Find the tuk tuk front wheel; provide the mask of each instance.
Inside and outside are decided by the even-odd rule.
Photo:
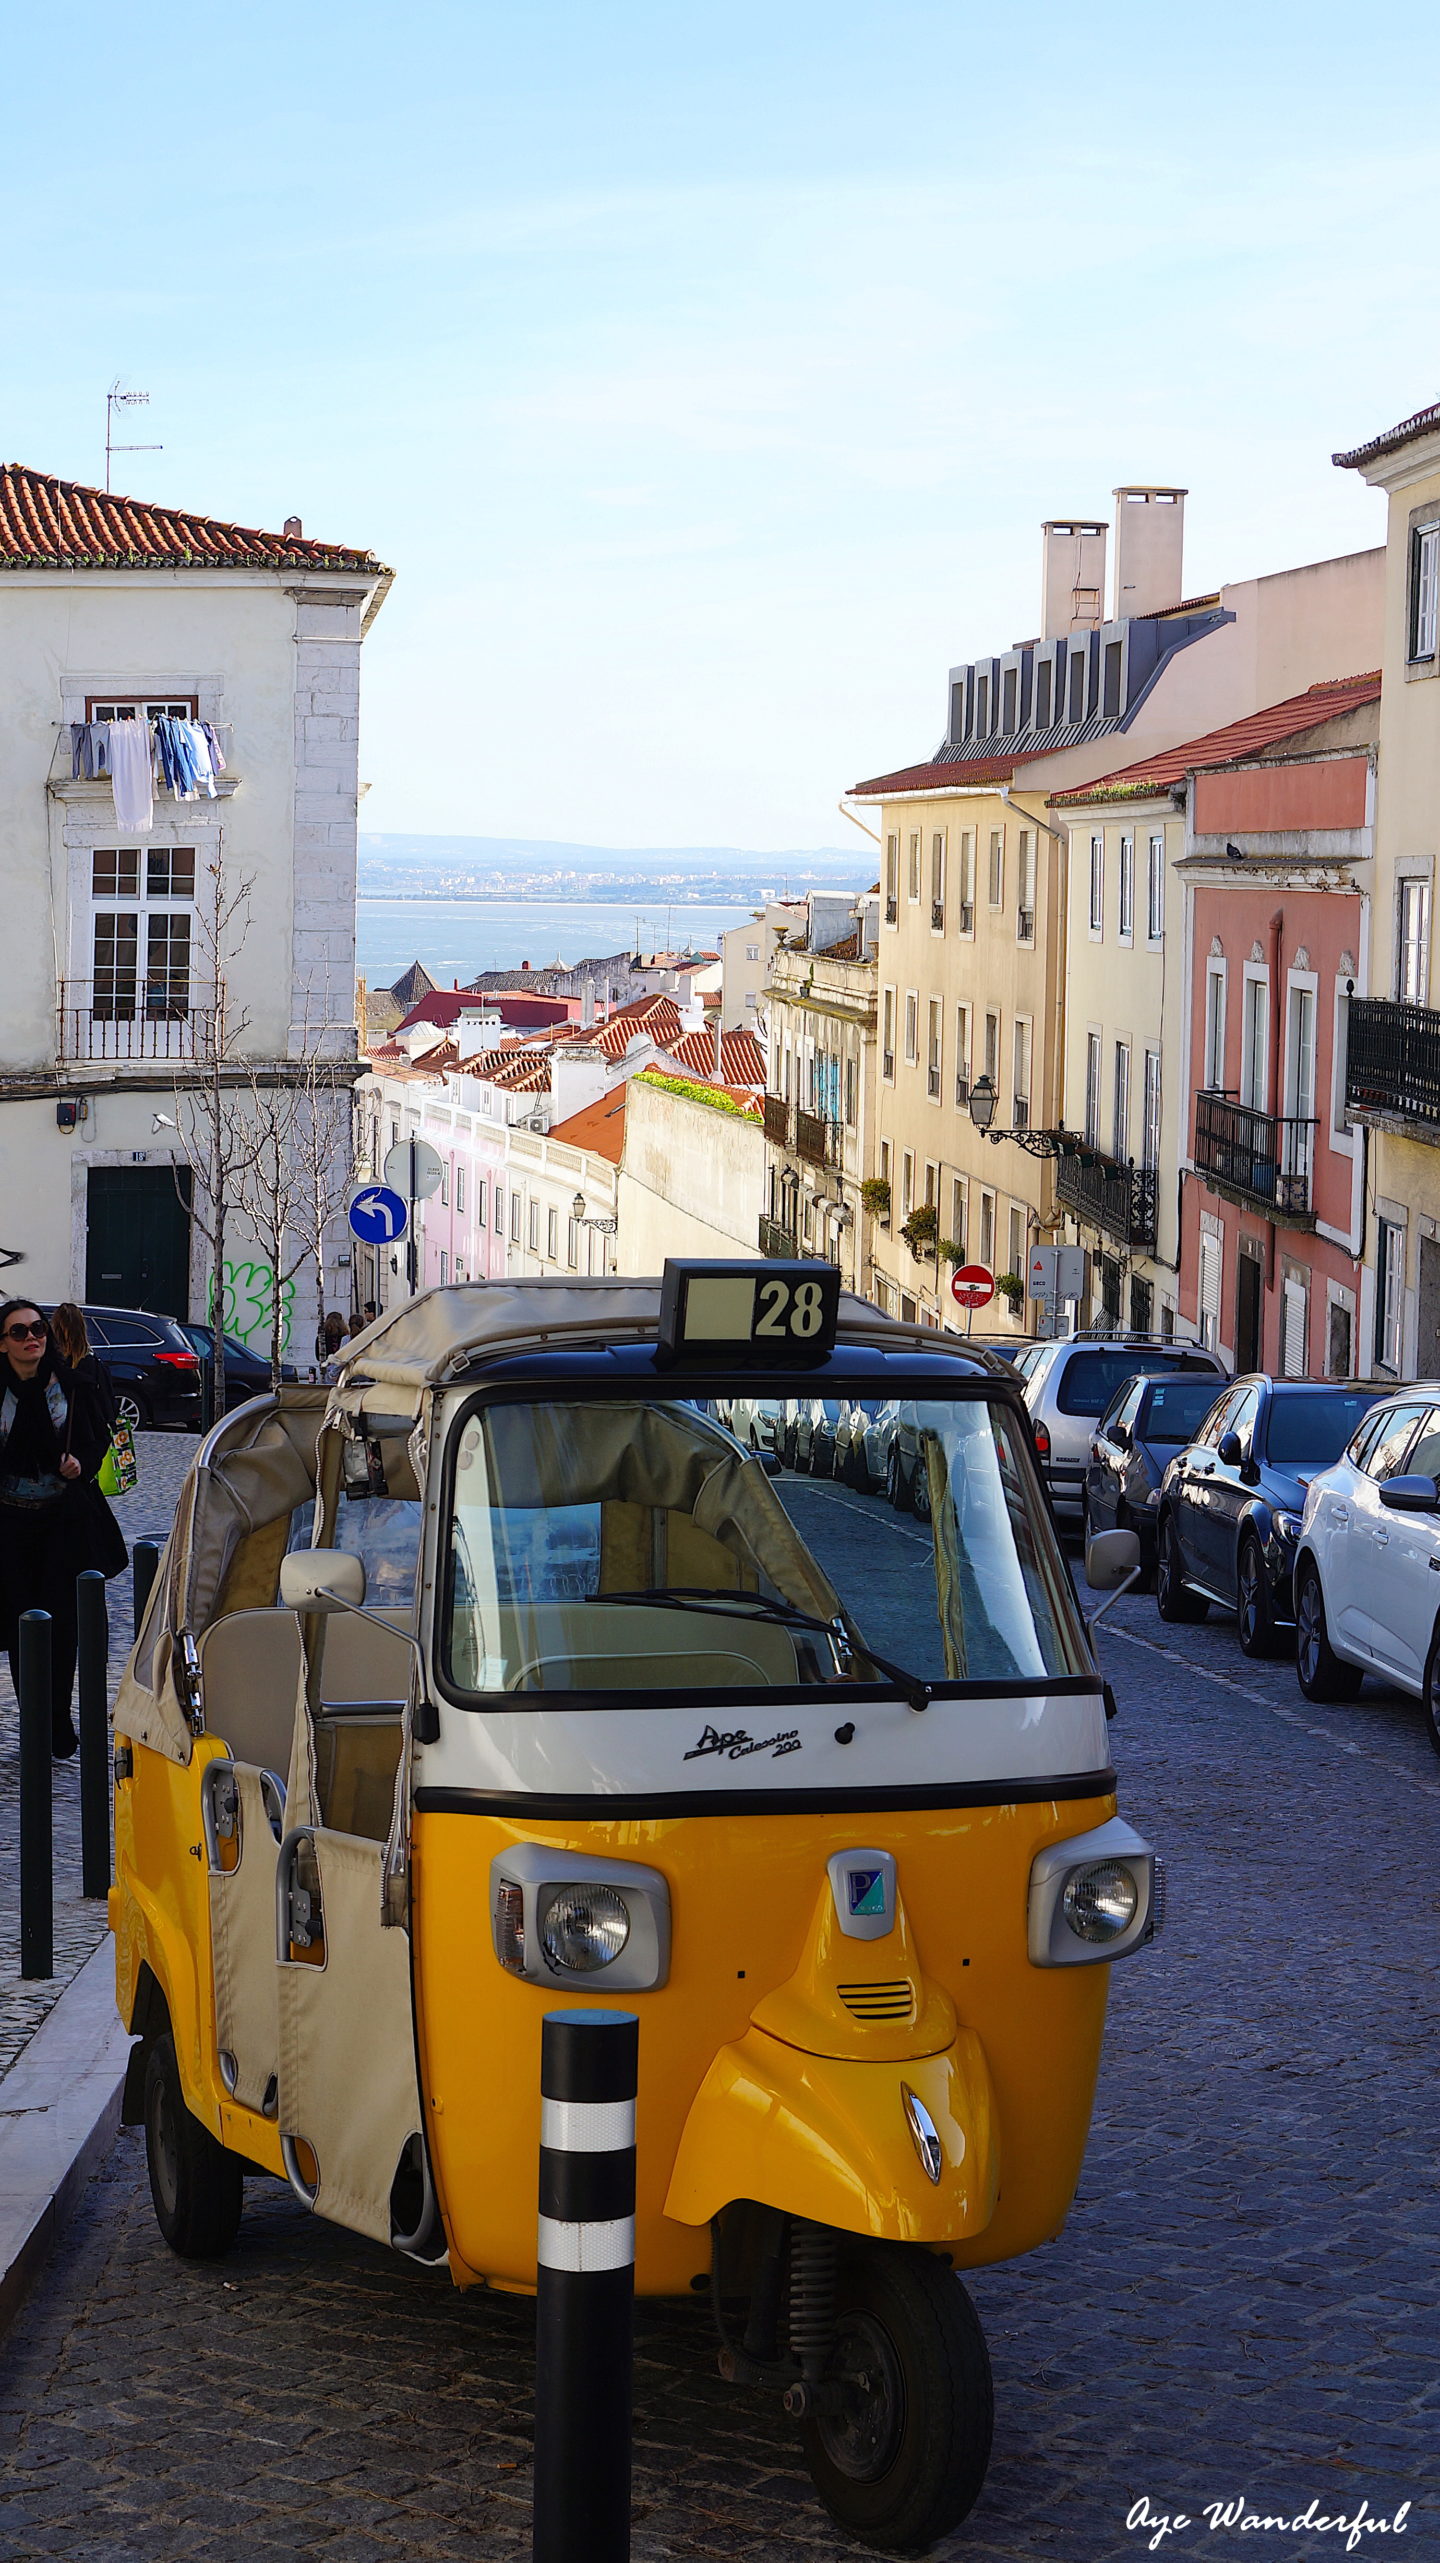
[[[243,2176],[238,2159],[221,2145],[185,2106],[172,2035],[167,2031],[153,2042],[147,2058],[144,2088],[144,2119],[148,2176],[153,2206],[162,2238],[182,2257],[205,2259],[222,2256],[235,2240],[243,2204]]]
[[[963,2521],[984,2484],[993,2430],[993,2392],[988,2354],[977,2316],[961,2283],[942,2262],[915,2246],[872,2244],[846,2253],[837,2271],[834,2345],[817,2411],[802,2427],[806,2460],[820,2498],[838,2524],[863,2543],[890,2552],[919,2552]]]

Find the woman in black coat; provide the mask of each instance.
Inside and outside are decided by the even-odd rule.
[[[76,1578],[83,1569],[97,1568],[109,1578],[122,1570],[127,1556],[118,1527],[95,1481],[110,1444],[110,1421],[98,1379],[74,1374],[56,1350],[48,1323],[33,1303],[17,1299],[0,1308],[0,1630],[18,1691],[20,1615],[41,1608],[51,1616],[51,1706],[53,1751],[62,1756],[75,1752],[77,1739],[71,1716],[77,1640]]]

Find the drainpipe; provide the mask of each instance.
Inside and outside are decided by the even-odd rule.
[[[1269,1107],[1273,1120],[1278,1121],[1281,1097],[1280,1058],[1283,1035],[1283,1016],[1281,1004],[1281,969],[1284,911],[1280,907],[1269,919],[1271,1008],[1273,1028],[1268,1066]],[[1277,1223],[1272,1221],[1268,1223],[1269,1241],[1267,1289],[1273,1300],[1276,1283],[1277,1253]],[[1283,1340],[1279,1348],[1283,1360]]]
[[[842,799],[836,805],[839,813],[872,839],[878,845],[883,845],[883,837],[856,816],[847,806]]]

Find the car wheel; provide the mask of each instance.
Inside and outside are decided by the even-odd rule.
[[[1440,1755],[1440,1621],[1437,1622],[1425,1668],[1422,1701],[1426,1731],[1433,1749]]]
[[[1177,1537],[1172,1517],[1166,1513],[1159,1526],[1155,1585],[1157,1608],[1161,1619],[1170,1624],[1197,1623],[1207,1617],[1208,1603],[1205,1598],[1190,1591],[1185,1585]]]
[[[910,1495],[912,1512],[921,1522],[930,1523],[932,1516],[932,1507],[928,1465],[923,1453],[918,1456],[911,1483]]]
[[[151,1420],[148,1405],[137,1391],[126,1390],[119,1393],[117,1400],[117,1415],[119,1420],[128,1424],[132,1431],[149,1429]]]
[[[1269,1577],[1258,1540],[1248,1533],[1241,1541],[1237,1562],[1237,1635],[1242,1653],[1253,1659],[1263,1659],[1274,1654],[1277,1648],[1277,1635]]]
[[[898,1512],[909,1511],[909,1501],[900,1466],[898,1451],[893,1445],[887,1459],[885,1491],[891,1506]]]
[[[1355,1700],[1359,1695],[1363,1679],[1362,1671],[1336,1655],[1329,1641],[1319,1572],[1311,1559],[1306,1561],[1297,1578],[1296,1608],[1297,1626],[1296,1671],[1302,1693],[1312,1701],[1326,1703]]]
[[[172,2036],[168,2030],[153,2042],[145,2063],[144,2118],[147,2164],[154,2213],[165,2242],[182,2257],[204,2259],[221,2257],[235,2240],[243,2204],[243,2176],[238,2157],[227,2151],[189,2111],[184,2100]]]

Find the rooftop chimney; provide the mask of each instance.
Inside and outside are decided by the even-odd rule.
[[[1097,628],[1103,618],[1107,526],[1102,521],[1074,519],[1045,521],[1043,528],[1042,638],[1047,640]]]
[[[290,516],[285,519],[283,531],[286,539],[301,539],[303,535],[302,519],[298,516]]]
[[[1114,619],[1151,615],[1175,607],[1183,598],[1183,538],[1185,489],[1164,486],[1128,485],[1115,489]]]

